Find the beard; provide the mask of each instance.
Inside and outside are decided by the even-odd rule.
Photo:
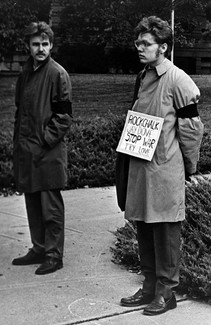
[[[156,59],[158,59],[160,55],[160,50],[159,47],[156,51],[155,55]]]

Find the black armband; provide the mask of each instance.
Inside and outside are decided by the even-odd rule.
[[[199,116],[197,109],[197,104],[195,103],[196,104],[191,104],[183,107],[181,108],[176,111],[177,113],[177,117],[182,118],[191,118]]]
[[[72,118],[72,106],[71,102],[67,101],[60,101],[62,102],[57,102],[53,103],[52,108],[53,112],[57,114],[67,114],[71,116]]]

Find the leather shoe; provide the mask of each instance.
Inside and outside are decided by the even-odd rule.
[[[33,249],[30,249],[28,253],[24,256],[17,258],[15,258],[12,262],[13,265],[25,265],[38,264],[43,263],[45,259],[45,255],[44,254],[40,254],[36,253]]]
[[[35,272],[35,274],[42,275],[54,272],[63,267],[63,263],[61,259],[59,259],[52,257],[47,257],[44,262]]]
[[[143,305],[148,304],[154,299],[154,294],[143,293],[142,290],[143,289],[139,289],[134,295],[127,297],[121,299],[120,304],[123,306],[130,307],[134,307]]]
[[[174,294],[172,294],[172,295],[170,298],[166,299],[161,295],[157,295],[153,301],[147,306],[144,309],[143,314],[146,315],[150,316],[157,315],[167,312],[169,310],[173,309],[177,307],[177,304],[176,299]]]

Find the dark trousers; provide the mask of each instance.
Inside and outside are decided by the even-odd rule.
[[[64,241],[64,205],[62,196],[59,190],[51,190],[47,191],[44,191],[32,193],[25,193],[25,200],[27,213],[32,244],[33,244],[33,250],[38,253],[45,253],[45,255],[61,259],[63,257]]]
[[[156,295],[160,294],[164,296],[164,298],[169,298],[172,294],[172,289],[179,284],[179,273],[180,251],[180,242],[181,222],[173,222],[153,223],[137,222],[137,236],[139,247],[140,261],[142,270],[145,277],[143,285],[143,292],[152,293]]]

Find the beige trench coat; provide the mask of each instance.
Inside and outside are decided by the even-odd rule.
[[[166,58],[156,69],[147,69],[146,74],[141,83],[138,94],[138,97],[133,106],[133,110],[147,114],[157,116],[164,118],[163,126],[157,147],[151,162],[139,158],[131,157],[130,159],[127,190],[125,212],[125,218],[131,220],[144,221],[148,223],[163,222],[175,222],[183,220],[185,216],[185,171],[191,174],[195,172],[199,155],[199,151],[203,133],[203,125],[199,116],[189,118],[177,118],[177,110],[182,110],[187,106],[198,102],[200,94],[199,90],[190,77]]]

